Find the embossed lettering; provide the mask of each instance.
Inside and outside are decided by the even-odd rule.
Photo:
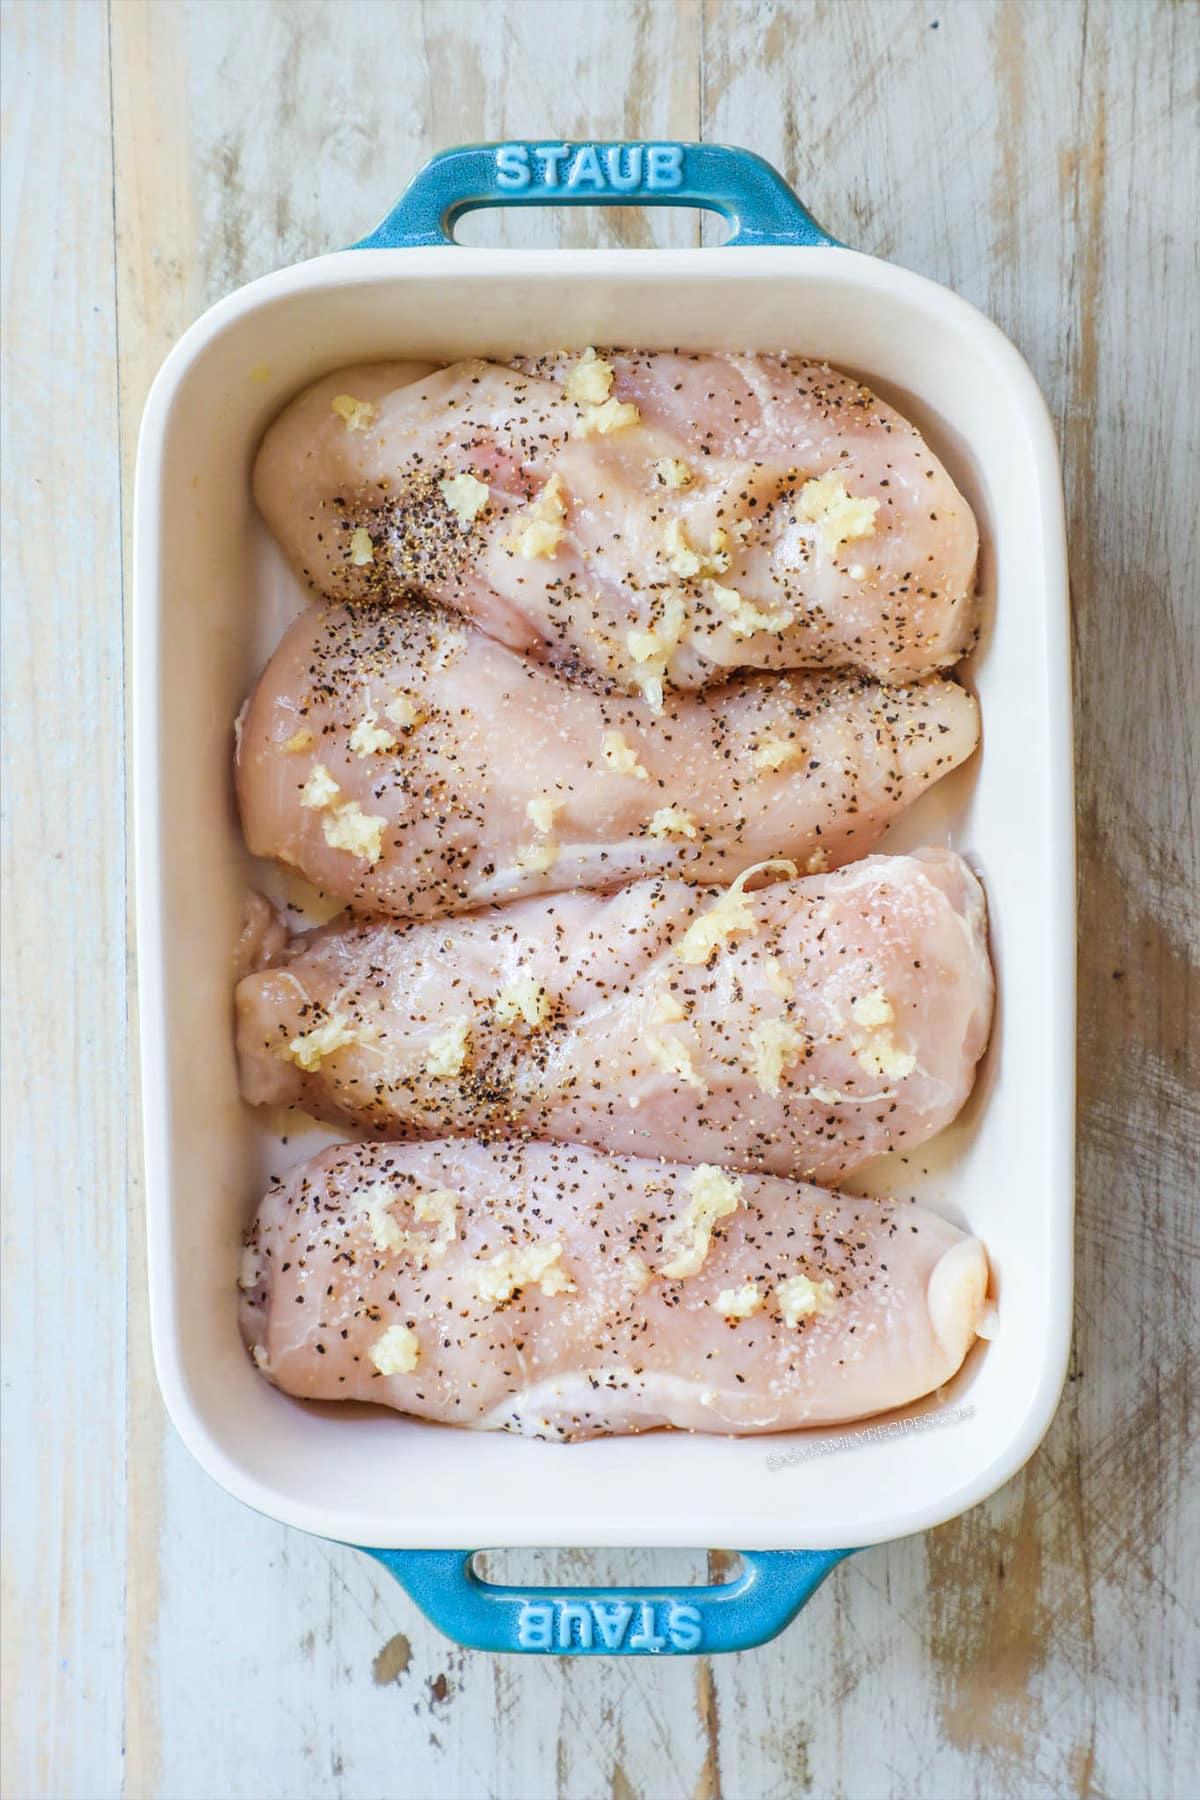
[[[664,1649],[667,1642],[666,1638],[658,1634],[655,1629],[655,1613],[653,1605],[644,1603],[640,1606],[641,1624],[629,1637],[628,1641],[630,1649],[656,1651]]]
[[[543,166],[544,183],[549,189],[557,188],[560,184],[559,169],[561,164],[569,155],[569,147],[565,145],[554,146],[536,146],[533,153]]]
[[[641,183],[643,174],[643,146],[639,144],[627,145],[628,171],[622,171],[622,146],[612,146],[605,151],[605,162],[609,187],[616,192],[634,191]]]
[[[529,185],[531,178],[528,148],[520,144],[500,146],[496,152],[496,180],[498,185],[508,189],[523,189]]]
[[[651,145],[646,147],[646,185],[652,189],[675,189],[683,184],[683,148],[679,145]]]
[[[701,1642],[703,1634],[702,1617],[698,1608],[685,1604],[673,1603],[669,1609],[666,1628],[674,1648],[685,1651],[697,1648]]]
[[[607,1649],[618,1650],[624,1640],[625,1633],[633,1615],[632,1605],[627,1602],[593,1602],[592,1609],[596,1626],[602,1641]]]
[[[578,1626],[578,1643],[580,1648],[590,1649],[593,1641],[593,1619],[591,1606],[585,1603],[564,1601],[558,1604],[558,1644],[561,1649],[573,1648],[575,1627]]]
[[[585,145],[577,151],[572,161],[567,178],[567,186],[572,189],[587,184],[601,190],[604,186],[604,176],[599,161],[597,149],[592,145]]]
[[[522,1604],[518,1614],[517,1631],[518,1646],[523,1649],[540,1650],[549,1650],[553,1648],[554,1609],[550,1604],[527,1602]]]

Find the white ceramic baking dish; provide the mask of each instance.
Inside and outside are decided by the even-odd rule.
[[[837,1552],[928,1528],[979,1502],[1023,1465],[1047,1429],[1065,1374],[1072,1288],[1074,907],[1071,714],[1063,508],[1053,427],[1030,371],[1004,336],[964,300],[923,278],[832,243],[768,167],[745,153],[701,145],[542,157],[536,147],[507,145],[436,158],[368,244],[259,279],[208,310],[168,355],[145,406],[136,478],[134,681],[138,943],[153,1341],[161,1387],[174,1424],[201,1465],[232,1494],[285,1523],[379,1551],[448,1551],[467,1546],[656,1545]],[[566,1446],[441,1428],[372,1409],[297,1404],[258,1378],[239,1341],[233,1285],[240,1235],[268,1175],[318,1145],[250,1112],[238,1099],[231,1033],[231,962],[245,890],[257,877],[240,841],[231,787],[232,719],[300,595],[251,508],[249,470],[265,425],[297,390],[339,365],[375,358],[450,359],[591,345],[800,351],[863,375],[923,428],[972,502],[981,526],[987,628],[966,672],[983,705],[983,752],[924,801],[891,842],[950,841],[985,880],[1000,998],[994,1038],[967,1115],[926,1152],[874,1173],[867,1186],[915,1194],[983,1237],[990,1253],[1000,1328],[946,1391],[868,1438],[851,1429],[749,1441],[666,1433]],[[587,198],[709,204],[734,219],[734,244],[693,250],[500,251],[459,248],[441,235],[457,212],[477,203]],[[465,1641],[517,1648],[589,1648],[594,1624],[543,1618],[526,1595],[501,1594],[504,1629],[469,1622],[461,1550],[451,1557],[390,1560],[429,1610]],[[620,1649],[724,1648],[769,1636],[835,1557],[756,1562],[745,1579],[742,1611],[773,1614],[738,1630],[730,1606]]]

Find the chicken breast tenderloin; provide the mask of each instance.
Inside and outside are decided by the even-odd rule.
[[[954,1118],[969,1093],[989,1030],[992,990],[982,890],[965,862],[949,851],[926,850],[907,856],[869,858],[837,873],[745,891],[742,877],[725,893],[665,880],[640,881],[608,897],[587,892],[521,901],[445,924],[334,920],[237,986],[238,1042],[243,1092],[251,1103],[298,1103],[321,1118],[396,1139],[421,1136],[542,1137],[620,1152],[716,1162],[784,1175],[834,1179],[892,1147],[920,1145]]]
[[[421,591],[461,611],[510,648],[597,671],[660,708],[665,687],[697,688],[737,668],[858,666],[892,683],[957,663],[974,642],[978,621],[974,582],[978,535],[970,507],[916,430],[857,380],[794,356],[588,354],[516,367],[472,360],[414,380],[411,365],[375,364],[341,370],[298,396],[268,430],[253,475],[258,506],[297,572],[336,601]]]
[[[766,856],[786,855],[803,868],[831,868],[872,849],[892,819],[975,748],[978,730],[977,704],[959,685],[938,677],[891,690],[859,675],[805,672],[735,679],[709,695],[672,697],[660,719],[640,700],[560,677],[438,609],[417,602],[308,609],[286,634],[256,688],[242,722],[237,760],[238,797],[248,847],[295,866],[329,894],[363,910],[411,918],[450,913],[519,895],[581,887],[610,888],[639,875],[674,871],[702,881],[727,880]]]
[[[242,1330],[258,1367],[278,1388],[305,1399],[374,1401],[423,1418],[562,1441],[671,1426],[704,1432],[763,1433],[852,1420],[908,1403],[939,1387],[961,1366],[980,1322],[989,1272],[981,1243],[916,1204],[854,1200],[796,1183],[540,1144],[518,1147],[452,1142],[417,1146],[336,1146],[274,1184],[260,1205],[242,1260]]]

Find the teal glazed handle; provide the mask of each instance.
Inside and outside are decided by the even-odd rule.
[[[705,1586],[531,1589],[482,1581],[471,1568],[473,1552],[371,1549],[367,1552],[389,1569],[421,1610],[443,1633],[466,1648],[489,1652],[594,1655],[714,1654],[749,1649],[767,1642],[788,1625],[838,1563],[852,1550],[743,1552],[744,1571],[731,1583]]]
[[[454,225],[467,212],[501,206],[592,205],[686,206],[721,213],[733,227],[728,246],[836,246],[837,241],[821,229],[774,167],[746,149],[715,144],[672,142],[574,143],[530,140],[460,147],[437,154],[421,169],[387,217],[354,248],[414,248],[452,244]]]

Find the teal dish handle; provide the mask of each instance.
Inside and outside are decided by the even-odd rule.
[[[482,1581],[471,1568],[474,1552],[371,1549],[367,1552],[388,1568],[431,1622],[461,1646],[486,1652],[561,1655],[632,1655],[713,1654],[749,1649],[769,1641],[787,1626],[849,1550],[741,1552],[745,1570],[732,1582],[718,1585],[666,1587],[577,1587],[533,1589]]]
[[[438,153],[422,168],[385,219],[354,248],[415,248],[452,244],[455,222],[470,211],[501,206],[589,205],[687,206],[720,213],[733,227],[727,246],[836,246],[772,165],[749,150],[716,144],[661,141],[579,142],[529,140],[461,147]]]

